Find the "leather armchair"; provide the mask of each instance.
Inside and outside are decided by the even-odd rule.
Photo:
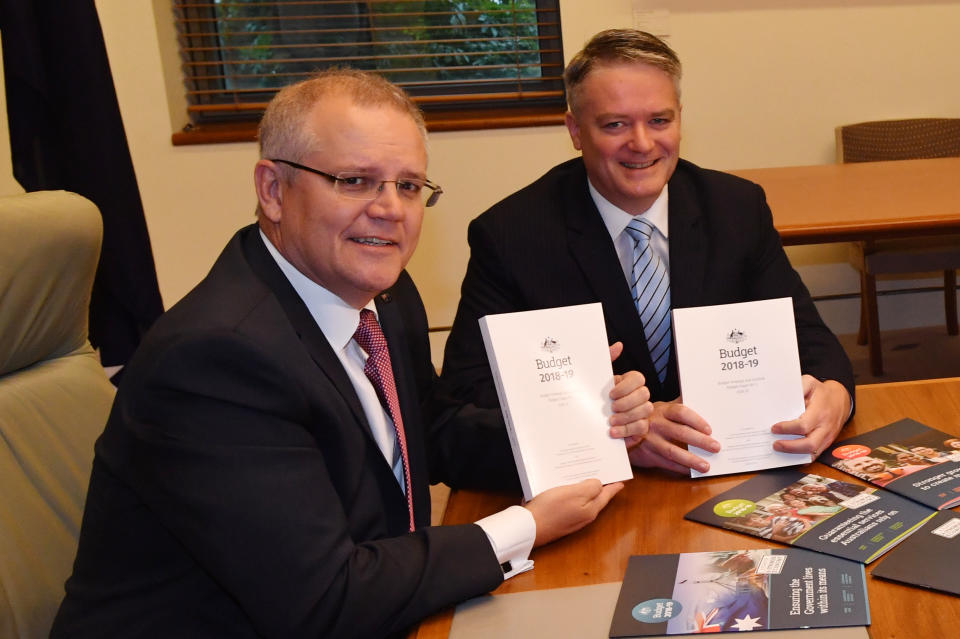
[[[102,221],[96,206],[78,195],[60,191],[0,197],[0,342],[0,637],[12,639],[47,637],[73,563],[93,456],[93,443],[103,429],[115,392],[87,338],[89,300],[102,237]]]

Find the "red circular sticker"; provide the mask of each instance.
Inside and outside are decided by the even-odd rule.
[[[870,448],[859,444],[851,444],[837,447],[832,453],[833,456],[840,459],[849,459],[864,456],[870,454],[871,450]]]

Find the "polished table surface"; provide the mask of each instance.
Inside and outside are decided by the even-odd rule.
[[[942,233],[960,233],[960,157],[931,159],[736,170],[730,172],[760,184],[764,189],[778,230],[784,244],[822,243],[892,237],[935,235]]]
[[[629,555],[760,548],[770,547],[772,542],[683,519],[683,515],[693,507],[747,479],[748,475],[693,479],[657,471],[639,470],[590,527],[534,551],[535,569],[504,582],[494,594],[622,581]],[[864,433],[907,416],[935,428],[960,436],[960,377],[951,379],[869,385],[857,387],[857,412],[841,436]],[[872,639],[911,639],[915,637],[956,637],[960,631],[960,601],[958,597],[868,577],[868,589],[872,620],[869,632]],[[520,496],[471,491],[453,491],[443,521],[447,524],[471,522],[518,502]],[[448,610],[425,621],[414,635],[419,639],[444,639],[449,633],[453,610]],[[853,482],[863,482],[827,466],[813,462],[805,471]],[[883,561],[882,557],[866,567],[868,572]]]

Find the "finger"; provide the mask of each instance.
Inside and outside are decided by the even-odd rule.
[[[643,414],[638,417],[649,417],[654,411],[654,406],[649,400],[650,395],[646,387],[641,387],[628,395],[612,401],[611,408],[614,414],[625,414],[638,409],[642,410]]]
[[[650,435],[643,442],[640,449],[647,449],[650,453],[659,457],[667,462],[672,462],[668,467],[679,470],[679,472],[686,472],[692,468],[704,473],[709,470],[709,462],[684,448],[662,437]]]
[[[641,445],[634,448],[629,452],[628,456],[632,465],[640,467],[656,467],[681,474],[689,474],[689,468],[685,466],[678,464],[669,459],[662,457],[654,452],[651,447]]]
[[[608,422],[612,425],[623,425],[635,421],[650,418],[654,412],[654,405],[648,401],[642,403],[632,404],[625,403],[620,405],[614,404],[614,412],[610,417]]]
[[[615,383],[608,396],[615,401],[629,396],[636,392],[643,391],[646,395],[645,402],[649,397],[649,391],[645,385],[645,378],[639,371],[628,371],[628,372],[615,377]]]
[[[823,437],[814,436],[791,439],[783,439],[775,441],[773,445],[774,450],[786,453],[800,453],[798,454],[808,453],[816,457],[821,449]]]
[[[688,425],[667,420],[655,418],[651,420],[649,434],[656,433],[666,440],[678,442],[697,447],[710,452],[718,452],[721,447],[719,442],[708,435],[692,428]]]
[[[581,481],[575,484],[571,485],[571,489],[579,493],[582,498],[586,501],[590,501],[594,499],[599,495],[603,488],[602,482],[596,478],[590,478]]]
[[[798,419],[775,423],[771,428],[771,432],[775,434],[785,434],[806,436],[812,432],[812,420],[805,418],[806,414]]]
[[[624,488],[624,484],[621,482],[617,482],[605,485],[597,496],[593,501],[593,505],[596,506],[596,513],[605,508],[612,498]]]
[[[612,425],[609,431],[609,435],[613,438],[622,439],[630,439],[639,442],[649,431],[649,420],[645,419],[638,419],[622,425]],[[628,442],[628,447],[631,445]]]
[[[614,343],[609,346],[610,356],[611,362],[616,360],[622,353],[624,348],[622,342],[619,341]]]
[[[663,415],[667,420],[687,426],[707,435],[711,434],[712,430],[708,423],[695,411],[683,404],[677,403],[671,403],[664,406],[663,411]]]

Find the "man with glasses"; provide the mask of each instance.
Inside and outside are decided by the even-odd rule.
[[[481,406],[497,406],[497,398],[476,320],[484,315],[602,301],[609,339],[623,341],[625,354],[614,364],[615,370],[637,369],[645,375],[655,406],[648,436],[630,452],[632,463],[687,473],[691,467],[706,472],[709,462],[685,448],[689,444],[712,452],[720,449],[704,419],[682,403],[670,327],[670,309],[784,297],[793,298],[806,410],[798,419],[770,425],[773,432],[799,436],[774,443],[783,452],[818,454],[833,441],[851,413],[854,386],[851,364],[839,343],[822,321],[807,290],[784,253],[761,187],[733,176],[700,168],[679,157],[681,133],[680,62],[675,52],[657,37],[637,30],[623,29],[600,32],[569,63],[564,74],[569,110],[565,121],[574,146],[583,156],[561,164],[478,217],[469,227],[471,255],[461,292],[461,300],[445,352],[442,379],[449,394]]]
[[[430,528],[429,478],[475,487],[517,485],[512,456],[495,411],[452,406],[436,399],[424,308],[405,267],[417,243],[424,211],[442,191],[428,179],[423,118],[404,93],[380,77],[340,69],[282,90],[268,107],[260,128],[261,158],[254,169],[258,221],[234,236],[205,279],[157,322],[129,364],[104,434],[98,441],[76,562],[52,637],[379,637],[396,635],[430,612],[488,591],[527,567],[530,548],[579,529],[591,521],[622,486],[589,481],[546,491],[529,502],[468,525]],[[638,373],[621,376],[612,393],[612,436],[642,437],[651,407]]]

